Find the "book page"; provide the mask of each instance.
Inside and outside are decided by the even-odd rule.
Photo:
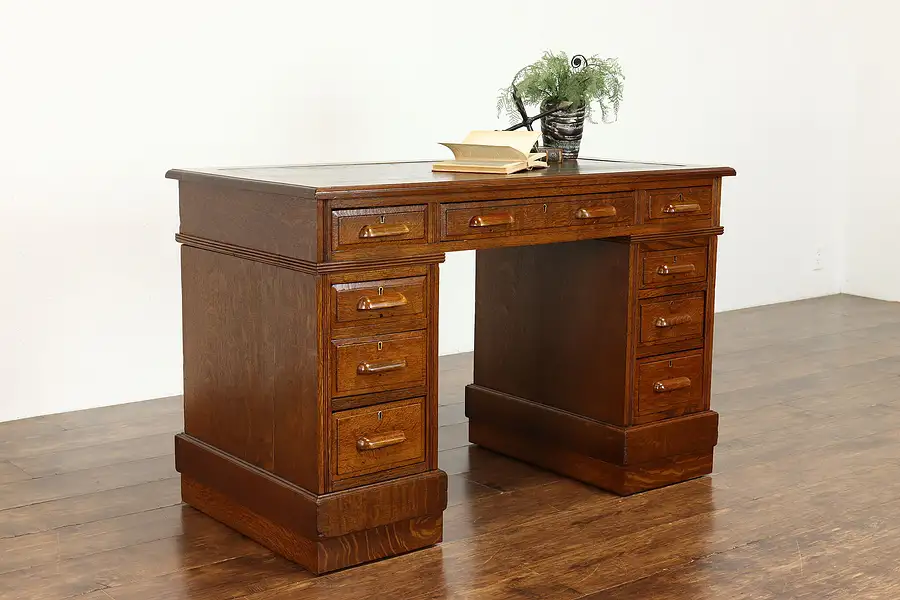
[[[471,144],[497,146],[506,146],[514,148],[524,156],[528,156],[540,136],[540,132],[523,130],[509,131],[475,130],[470,132],[463,141],[464,144]]]
[[[500,146],[479,144],[461,143],[441,143],[452,151],[456,160],[479,161],[500,161],[504,162],[517,161],[523,162],[527,160],[527,154],[509,146]]]

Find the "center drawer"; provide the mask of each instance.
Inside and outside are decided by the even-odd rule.
[[[633,224],[635,220],[635,199],[633,193],[591,194],[534,200],[491,202],[449,203],[441,206],[441,240],[472,239],[512,235],[518,233],[558,228],[597,226],[614,228]]]
[[[333,382],[333,395],[338,396],[346,396],[419,386],[425,384],[426,338],[424,330],[382,335],[366,338],[359,338],[331,341],[334,347],[333,356],[334,367]]]
[[[339,480],[425,461],[425,421],[424,398],[415,398],[338,412],[332,415],[334,445],[332,471],[335,480]]]

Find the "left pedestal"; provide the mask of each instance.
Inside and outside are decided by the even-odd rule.
[[[176,437],[176,466],[182,477],[183,501],[318,574],[431,546],[441,540],[447,485],[446,475],[437,468],[436,340],[430,316],[437,311],[437,262],[381,268],[376,264],[353,270],[283,261],[280,257],[181,235],[185,396],[185,432]]]

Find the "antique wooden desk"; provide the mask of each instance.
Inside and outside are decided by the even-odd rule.
[[[711,473],[718,418],[709,405],[716,247],[722,177],[736,174],[729,168],[702,168],[582,159],[512,176],[432,173],[428,162],[169,171],[167,177],[179,180],[182,256],[185,432],[176,437],[176,458],[184,501],[318,574],[439,543],[447,484],[437,460],[438,266],[447,251],[477,249],[474,382],[465,389],[471,442],[619,494],[630,494]]]

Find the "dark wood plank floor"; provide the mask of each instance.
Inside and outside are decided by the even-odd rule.
[[[181,503],[172,454],[172,434],[182,428],[179,397],[0,424],[0,598],[113,600],[164,599],[353,599],[522,598],[575,599],[900,598],[900,305],[844,295],[718,314],[713,405],[722,415],[713,476],[623,499],[468,445],[462,388],[471,378],[471,354],[441,358],[440,463],[450,476],[450,505],[445,514],[445,542],[436,548],[316,578]]]

